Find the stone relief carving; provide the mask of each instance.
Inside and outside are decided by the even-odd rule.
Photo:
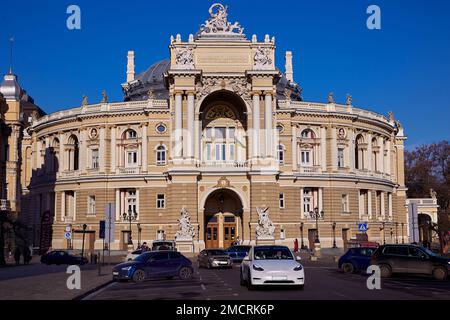
[[[432,199],[437,199],[437,193],[434,189],[430,189],[430,195]]]
[[[193,69],[194,69],[194,58],[193,49],[192,47],[186,46],[187,47],[177,48],[175,49],[176,61],[176,69],[188,70]]]
[[[176,240],[192,240],[195,235],[194,227],[191,224],[190,220],[190,216],[186,208],[184,206],[181,210],[181,216],[179,220],[178,218],[179,225],[179,229],[176,234],[175,236]]]
[[[234,120],[236,120],[236,116],[232,110],[228,107],[224,105],[218,105],[209,109],[206,114],[205,119],[209,120],[213,120],[221,118],[228,118]]]
[[[254,70],[269,70],[273,69],[273,61],[270,57],[270,49],[261,47],[258,47],[254,57]]]
[[[258,207],[256,208],[258,215],[258,224],[256,228],[256,232],[258,239],[270,238],[274,238],[275,227],[272,221],[270,220],[269,215],[269,207],[262,208]]]
[[[240,25],[238,21],[232,24],[228,21],[228,12],[227,14],[228,7],[223,5],[219,3],[215,3],[209,8],[210,17],[205,23],[201,25],[200,30],[200,35],[211,34],[243,34],[244,29]]]
[[[229,86],[233,92],[234,92],[245,100],[250,99],[249,88],[246,79],[242,79],[238,78],[230,79],[224,80],[226,79],[210,78],[203,78],[202,83],[197,85],[197,93],[196,95],[198,100],[207,95],[211,93],[216,88],[224,89]]]

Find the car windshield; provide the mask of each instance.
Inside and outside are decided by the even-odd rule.
[[[432,256],[439,257],[439,255],[427,248],[423,247],[421,249],[427,253],[427,254]]]
[[[293,260],[293,256],[288,248],[255,248],[254,252],[254,256],[255,260]]]
[[[208,255],[216,256],[219,255],[226,255],[225,251],[223,250],[209,250],[208,253]]]

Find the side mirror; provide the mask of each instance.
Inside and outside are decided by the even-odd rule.
[[[242,260],[247,262],[251,261],[250,260],[249,256],[247,256]]]
[[[296,256],[295,259],[297,261],[301,261],[301,257],[300,256]]]

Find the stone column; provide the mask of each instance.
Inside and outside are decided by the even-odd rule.
[[[146,123],[142,125],[142,160],[141,162],[142,166],[141,170],[144,172],[147,172],[148,168],[148,148],[147,129],[148,131],[147,123]]]
[[[303,199],[304,188],[300,188],[300,215],[301,217],[299,218],[303,219],[304,218],[303,207],[304,206]]]
[[[259,157],[260,153],[260,145],[259,141],[260,133],[260,97],[258,93],[254,93],[253,96],[253,107],[252,114],[253,120],[252,118],[253,128],[252,133],[253,133],[252,137],[253,141],[252,146],[252,157],[255,158]]]
[[[187,140],[187,156],[190,160],[194,158],[195,138],[195,97],[193,92],[189,92],[188,94],[187,101],[187,131],[188,135]]]
[[[368,200],[367,201],[368,208],[367,213],[370,220],[372,217],[372,191],[370,190],[368,190],[367,193]]]
[[[100,129],[99,140],[100,138],[99,147],[99,172],[104,173],[105,171],[105,161],[106,163],[105,154],[106,153],[105,146],[105,129],[106,128],[102,127]]]
[[[380,144],[379,142],[380,147],[379,152],[379,157],[378,161],[379,165],[378,171],[382,173],[383,174],[385,173],[384,164],[384,151],[385,147],[384,145],[384,141],[383,137],[380,137],[379,140]]]
[[[347,135],[348,133],[349,147],[348,146],[349,163],[350,171],[353,172],[355,171],[356,164],[355,163],[355,140],[354,131],[350,129],[349,129]]]
[[[297,127],[298,126],[294,125],[292,127],[292,151],[291,149],[292,155],[292,171],[297,171],[298,167],[297,154]]]
[[[110,172],[115,173],[116,171],[117,162],[116,147],[117,149],[116,142],[116,127],[114,126],[112,127],[111,128],[111,163]]]
[[[178,159],[182,158],[182,150],[183,152],[182,143],[182,116],[183,118],[182,109],[182,93],[178,91],[175,95],[175,122],[174,143],[174,159]]]
[[[64,191],[62,191],[61,194],[61,221],[64,221],[65,214],[66,208],[66,196]]]
[[[86,155],[87,151],[87,147],[85,135],[85,131],[83,128],[80,132],[79,147],[79,154],[78,165],[80,172],[81,173],[85,173],[86,169],[87,157]]]
[[[366,154],[367,162],[366,161],[367,167],[365,167],[368,171],[373,172],[372,163],[372,134],[368,133],[370,134],[367,134],[367,150]]]
[[[120,207],[121,203],[120,194],[120,189],[116,189],[115,192],[115,211],[116,221],[119,221],[120,219]]]
[[[270,92],[266,92],[265,95],[265,137],[266,135],[265,141],[265,145],[266,145],[265,149],[265,153],[267,158],[273,157],[273,148],[274,150],[273,141],[273,121],[272,100],[272,93]]]
[[[386,143],[387,154],[386,157],[388,158],[384,160],[386,160],[385,163],[386,164],[385,169],[386,174],[391,174],[391,149],[392,147],[391,140],[387,140]]]
[[[318,204],[319,214],[323,209],[323,188],[318,188]]]
[[[326,148],[327,150],[326,141],[326,129],[325,127],[321,127],[320,129],[321,141],[321,147],[320,145],[321,151],[321,161],[322,171],[325,172],[326,172],[327,168],[327,163]]]
[[[385,217],[385,192],[381,192],[380,197],[380,213],[382,217]]]
[[[337,134],[336,129],[334,126],[332,129],[331,127],[332,133],[332,141],[331,139],[332,147],[331,145],[332,153],[331,155],[332,159],[332,170],[335,171],[337,170]]]
[[[388,211],[389,217],[392,217],[393,213],[393,208],[392,197],[392,193],[388,193]]]
[[[59,136],[60,145],[59,146],[59,172],[63,172],[63,171],[67,170],[65,158],[66,158],[64,152],[65,154],[64,150],[65,138],[63,133],[60,133]]]

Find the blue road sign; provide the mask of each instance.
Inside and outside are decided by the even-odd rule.
[[[367,223],[359,223],[358,226],[358,231],[362,232],[366,232],[367,230]]]
[[[106,223],[106,221],[105,220],[101,220],[100,222],[99,220],[99,238],[101,239],[105,239]]]
[[[64,237],[65,235],[65,239],[70,240],[72,236],[72,233],[70,232],[65,232]]]

